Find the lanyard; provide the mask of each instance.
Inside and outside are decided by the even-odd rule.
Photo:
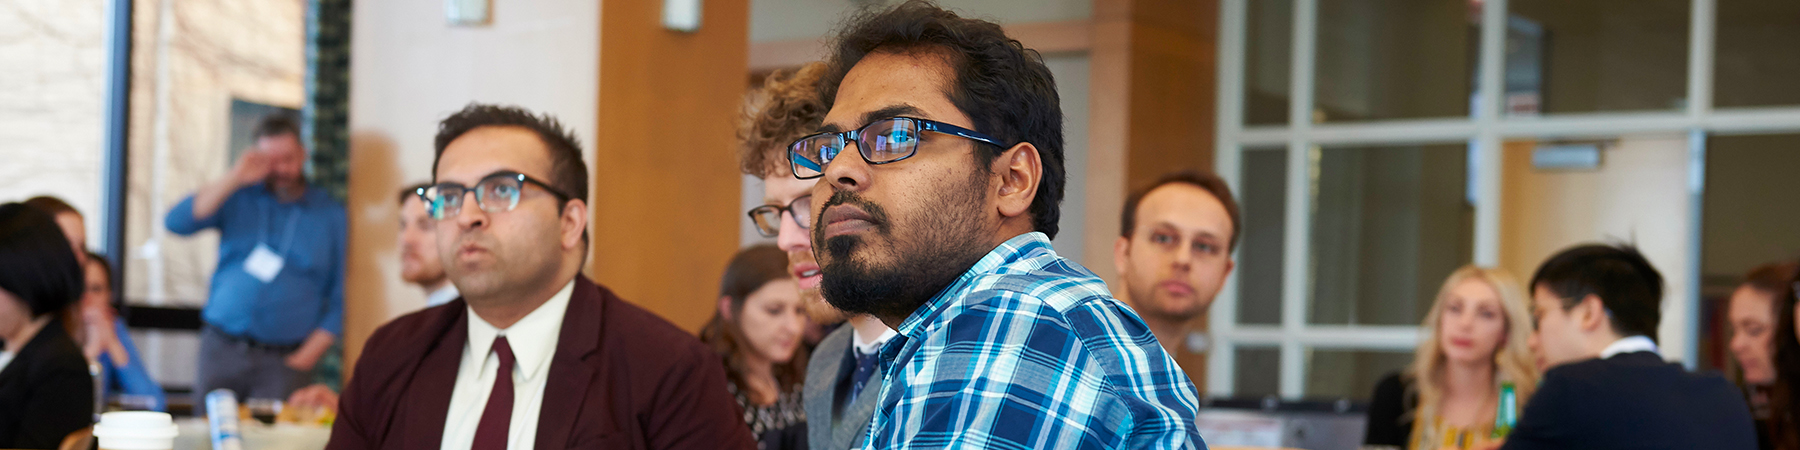
[[[284,239],[282,244],[276,253],[281,254],[285,254],[286,250],[290,249],[298,219],[301,215],[301,211],[297,209],[290,213],[289,222],[283,235]],[[269,229],[265,227],[262,242],[266,245],[269,241],[268,237]],[[272,218],[275,215],[271,213],[264,216]]]

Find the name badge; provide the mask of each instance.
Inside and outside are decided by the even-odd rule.
[[[244,270],[253,277],[265,283],[272,282],[282,269],[285,263],[284,258],[270,249],[264,244],[259,244],[244,261]]]

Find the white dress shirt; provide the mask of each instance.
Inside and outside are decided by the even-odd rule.
[[[558,337],[574,286],[572,280],[545,303],[506,329],[497,329],[469,310],[468,335],[451,398],[440,448],[444,450],[466,450],[472,447],[474,436],[495,382],[500,358],[490,350],[496,338],[504,335],[515,356],[515,366],[512,375],[515,395],[507,439],[509,450],[533,449],[550,364],[558,342]]]
[[[459,297],[460,293],[453,283],[446,283],[443,287],[428,294],[427,301],[427,307],[435,307],[449,302]]]
[[[1659,349],[1655,342],[1646,336],[1640,335],[1636,335],[1617,340],[1602,350],[1599,358],[1606,359],[1619,354],[1647,351],[1660,355]]]
[[[863,355],[873,355],[878,353],[883,346],[898,334],[894,329],[884,327],[884,332],[873,341],[865,341],[861,334],[852,330],[854,348],[857,353]],[[848,323],[844,326],[851,326]]]

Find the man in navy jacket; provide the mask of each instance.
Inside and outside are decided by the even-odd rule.
[[[1695,374],[1662,359],[1656,343],[1663,286],[1662,277],[1637,250],[1628,246],[1582,245],[1561,252],[1540,266],[1531,282],[1536,330],[1531,342],[1539,357],[1539,366],[1549,368],[1504,445],[1505,450],[1546,449],[1756,449],[1753,421],[1746,405],[1732,384],[1716,374]]]

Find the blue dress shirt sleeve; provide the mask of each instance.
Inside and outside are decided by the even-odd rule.
[[[222,221],[221,217],[230,209],[231,204],[238,196],[235,191],[225,201],[212,216],[205,218],[196,218],[194,214],[194,195],[189,195],[168,212],[165,218],[165,226],[169,231],[183,236],[190,235],[205,229],[219,227]]]
[[[114,366],[111,358],[103,357],[99,358],[106,369],[106,376],[110,380],[108,388],[109,392],[115,384],[120,393],[146,397],[153,400],[152,411],[166,411],[166,396],[161,386],[150,377],[139,351],[132,340],[122,320],[115,319],[113,324],[116,335],[130,357],[126,366],[120,367]]]

